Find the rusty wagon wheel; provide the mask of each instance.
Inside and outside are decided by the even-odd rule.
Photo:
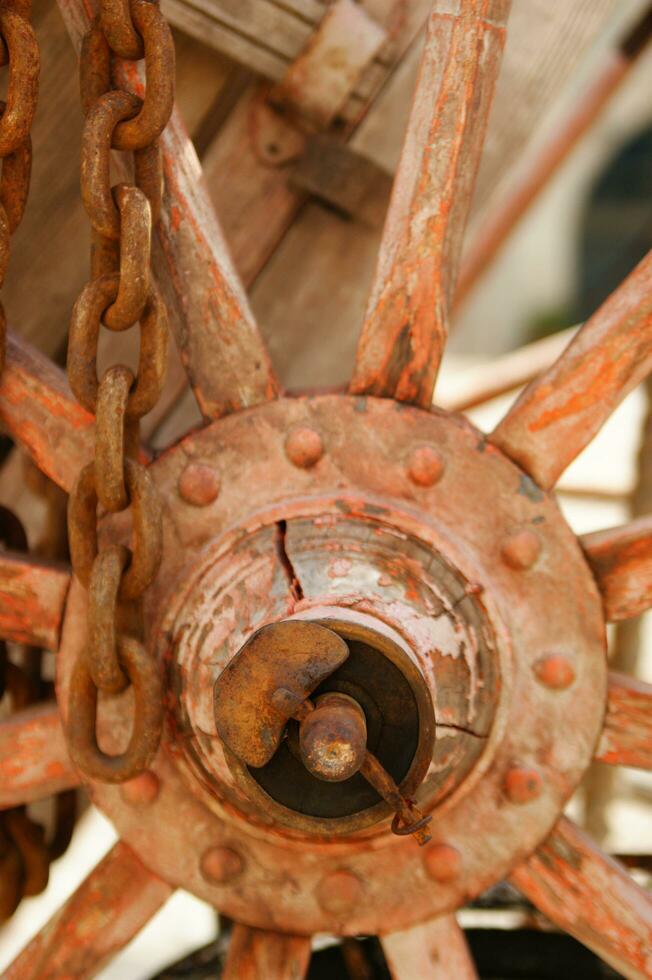
[[[90,976],[140,930],[176,887],[189,890],[235,920],[226,977],[296,978],[306,973],[312,934],[378,934],[395,978],[476,976],[454,912],[490,885],[507,878],[547,916],[628,977],[652,977],[652,899],[562,813],[593,759],[650,769],[652,687],[607,671],[605,624],[636,615],[652,604],[652,520],[576,539],[555,505],[554,484],[623,398],[652,369],[652,255],[648,256],[585,325],[551,368],[528,386],[492,434],[479,433],[463,416],[430,407],[455,287],[461,240],[504,40],[508,0],[434,2],[408,131],[348,394],[283,395],[210,213],[203,213],[194,160],[175,117],[161,137],[167,192],[158,233],[171,274],[172,317],[204,423],[155,459],[138,446],[136,418],[151,408],[160,358],[162,302],[146,276],[132,271],[149,247],[148,218],[156,203],[156,135],[166,123],[166,45],[155,3],[123,4],[105,1],[83,48],[86,109],[84,196],[96,234],[93,279],[80,298],[72,325],[70,369],[77,405],[54,369],[10,336],[0,391],[0,414],[10,433],[71,497],[71,548],[76,572],[5,553],[0,557],[0,625],[6,637],[56,647],[58,707],[25,708],[0,724],[0,806],[17,806],[82,782],[122,838],[7,971],[8,978]],[[118,365],[97,384],[93,349],[102,315],[113,330],[142,319],[143,363],[138,381]],[[136,154],[136,184],[107,193],[108,163],[97,162],[112,141]],[[107,43],[121,56],[115,77],[140,93],[141,35],[149,86],[158,86],[161,103],[109,89]],[[83,0],[59,0],[77,41],[89,22]],[[220,329],[201,329],[208,304],[218,304]],[[97,412],[97,455],[92,466],[92,421]]]

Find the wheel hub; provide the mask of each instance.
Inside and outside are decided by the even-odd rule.
[[[298,932],[378,933],[407,926],[458,906],[503,876],[547,835],[590,761],[602,719],[606,669],[601,603],[582,553],[554,503],[464,420],[443,413],[422,411],[383,400],[329,396],[278,401],[222,420],[184,439],[150,467],[166,503],[164,557],[146,609],[148,642],[165,676],[167,720],[163,743],[149,774],[121,787],[93,783],[92,796],[153,870],[252,926]],[[325,762],[318,735],[287,717],[272,756],[261,765],[251,765],[221,737],[215,714],[214,690],[248,642],[265,626],[282,624],[324,627],[350,650],[339,665],[320,656],[306,696],[315,702],[330,692],[348,697],[364,713],[365,744],[430,821],[431,844],[423,848],[390,832],[394,812],[358,771],[337,782],[314,774]],[[70,670],[81,646],[77,626],[85,614],[83,589],[73,585],[59,662],[59,695],[65,715]],[[120,751],[131,727],[130,693],[102,699],[99,738],[107,751]],[[242,687],[261,703],[289,680],[285,654],[272,691],[262,683]],[[563,664],[564,684],[551,684],[548,664]],[[112,540],[126,531],[117,519],[105,521]],[[246,709],[244,731],[254,732],[259,718]],[[208,478],[216,493],[194,493]]]

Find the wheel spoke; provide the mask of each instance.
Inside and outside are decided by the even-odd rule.
[[[477,980],[478,975],[471,957],[464,934],[453,915],[447,915],[404,931],[393,933],[382,937],[382,945],[393,980],[411,980],[416,977],[426,980],[448,980],[453,977],[457,980]]]
[[[79,777],[70,760],[57,706],[52,703],[43,703],[18,711],[0,721],[0,808],[12,807],[50,796],[79,784]]]
[[[605,617],[612,622],[630,618],[645,612],[652,604],[652,517],[642,517],[623,526],[588,534],[581,538],[581,542],[603,598]]]
[[[311,950],[311,941],[309,937],[302,937],[255,929],[236,922],[233,928],[226,964],[222,975],[224,980],[256,980],[263,977],[275,978],[273,980],[301,980],[307,973]]]
[[[616,672],[611,671],[609,677],[607,710],[603,732],[596,753],[596,759],[610,764],[623,765],[652,770],[652,685]]]
[[[68,587],[70,582],[70,570],[65,566],[33,559],[28,556],[11,553],[0,553],[0,638],[52,650],[57,649]]]
[[[554,365],[525,390],[492,434],[491,441],[521,466],[542,487],[547,489],[553,486],[563,471],[591,440],[623,398],[646,376],[652,366],[652,251],[586,323]]]
[[[391,397],[429,407],[448,330],[448,315],[454,287],[464,227],[469,209],[504,42],[509,0],[435,0],[430,16],[418,82],[403,152],[385,225],[376,272],[359,345],[351,391]]]
[[[206,418],[215,418],[277,397],[279,389],[268,354],[229,254],[202,175],[201,167],[192,143],[176,109],[161,138],[166,189],[162,214],[158,225],[153,258],[159,284],[165,293],[171,325],[192,387],[202,412]],[[79,48],[89,23],[88,4],[81,0],[57,0],[75,47]],[[144,92],[144,79],[138,63],[116,59],[116,82],[141,96]]]
[[[92,431],[93,417],[82,408],[73,397],[63,373],[50,360],[21,338],[8,333],[6,363],[0,383],[0,419],[9,433],[32,457],[41,470],[63,489],[69,491],[79,470],[92,457]]]
[[[553,922],[576,938],[629,979],[650,977],[652,940],[652,898],[630,878],[624,867],[600,851],[594,843],[570,821],[562,817],[548,838],[533,855],[512,872],[511,882]]]
[[[65,977],[85,978],[94,976],[117,952],[133,938],[170,896],[173,889],[144,867],[129,847],[118,842],[59,911],[26,947],[4,974],[7,980],[53,980]]]

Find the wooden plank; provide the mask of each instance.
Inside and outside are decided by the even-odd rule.
[[[290,980],[301,980],[306,975],[310,959],[311,945],[310,938],[272,932],[255,929],[240,923],[235,923],[232,932],[227,959],[222,975],[223,980]]]
[[[30,454],[39,468],[63,489],[69,492],[80,469],[93,457],[93,417],[77,403],[70,390],[63,372],[25,341],[9,333],[7,339],[7,355],[5,368],[0,379],[0,418],[9,434]]]
[[[393,980],[473,980],[477,980],[478,976],[463,932],[458,925],[454,915],[446,915],[404,931],[383,936],[381,941],[389,969]]]
[[[582,328],[552,368],[528,386],[490,436],[491,442],[513,459],[544,489],[552,488],[564,470],[591,440],[625,396],[646,376],[652,367],[652,252],[650,252]]]
[[[433,3],[412,111],[386,223],[350,389],[353,393],[392,397],[429,408],[448,330],[448,319],[464,231],[501,59],[510,2],[501,0],[488,4],[482,0],[463,0],[452,6],[445,0]]]
[[[652,685],[611,670],[609,677],[607,708],[603,732],[595,756],[597,760],[614,765],[625,765],[648,770],[652,770]]]
[[[613,622],[638,616],[652,606],[652,516],[639,518],[619,527],[603,530],[582,536],[581,543],[593,572],[602,596],[606,620]]]
[[[9,552],[0,552],[0,638],[52,650],[58,650],[61,625],[71,576],[70,570],[65,566]]]
[[[0,721],[0,808],[13,807],[48,797],[79,784],[79,776],[69,757],[58,706],[54,703],[42,703],[21,710],[10,715]]]
[[[79,979],[92,977],[136,935],[166,901],[173,889],[144,867],[130,848],[119,841],[78,888],[61,909],[25,948],[4,973],[5,980],[60,980],[74,977]]]
[[[555,924],[576,938],[630,980],[648,980],[652,972],[652,897],[636,884],[622,865],[602,853],[591,840],[570,821],[562,817],[550,835],[534,854],[511,873],[510,881]]]

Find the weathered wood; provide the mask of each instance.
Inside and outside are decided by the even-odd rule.
[[[625,396],[645,377],[652,367],[652,251],[585,324],[552,368],[528,386],[490,436],[491,441],[515,461],[544,489],[551,488],[564,470],[591,440]]]
[[[530,382],[543,371],[549,368],[563,351],[577,331],[577,327],[571,327],[481,364],[466,367],[455,379],[454,391],[448,393],[436,391],[435,398],[436,404],[451,411],[463,412],[510,392]]]
[[[508,1],[462,0],[452,8],[448,2],[434,2],[428,25],[426,42],[406,138],[388,214],[356,360],[350,391],[390,397],[429,407],[448,330],[448,318],[464,231],[505,39],[505,25],[510,5]]]
[[[310,938],[253,929],[237,922],[233,928],[227,959],[222,975],[225,980],[260,980],[264,978],[271,980],[300,980],[306,975],[310,959],[311,945]]]
[[[613,622],[634,617],[646,611],[652,604],[652,515],[639,518],[619,527],[603,530],[582,536],[581,543],[596,579],[603,601],[606,620]]]
[[[60,632],[71,573],[66,566],[43,560],[37,560],[25,555],[2,552],[0,556],[0,638],[52,650],[58,649]]]
[[[9,433],[32,457],[40,469],[63,489],[69,492],[80,469],[92,457],[93,417],[80,406],[72,394],[62,371],[25,341],[9,333],[7,340],[6,366],[0,379],[0,419]]]
[[[61,909],[25,948],[4,973],[5,980],[60,980],[73,977],[79,980],[92,977],[133,938],[170,896],[172,888],[144,867],[130,848],[119,841],[77,889]]]
[[[472,960],[464,935],[452,914],[433,920],[405,931],[388,934],[382,938],[383,949],[393,980],[453,980],[477,980],[478,975]]]
[[[274,99],[296,112],[304,119],[320,128],[328,127],[346,104],[368,65],[386,41],[388,33],[368,15],[363,6],[350,0],[336,0],[328,8],[317,29],[287,69],[274,91]]]
[[[591,840],[570,821],[562,817],[550,835],[534,854],[514,870],[510,877],[511,882],[553,922],[592,950],[627,978],[649,978],[652,971],[652,897],[633,881],[623,866],[600,851]]]
[[[596,759],[609,764],[630,766],[649,770],[652,769],[652,685],[611,670],[609,677],[607,709],[603,732],[596,753]]]
[[[16,806],[47,797],[78,785],[79,777],[69,757],[58,708],[55,703],[42,703],[18,711],[0,721],[0,808]]]
[[[278,388],[267,353],[260,337],[243,289],[233,266],[203,181],[199,160],[176,109],[161,138],[165,178],[164,204],[156,236],[158,246],[154,251],[155,268],[167,302],[171,324],[180,353],[201,410],[206,418],[215,418],[278,396]],[[94,8],[91,0],[57,0],[74,43],[78,49]],[[119,83],[141,95],[145,86],[142,63],[116,62],[116,76]]]

